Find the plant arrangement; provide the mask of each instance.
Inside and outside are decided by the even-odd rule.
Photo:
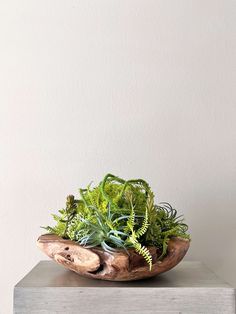
[[[137,253],[143,257],[151,270],[153,262],[149,247],[157,247],[160,252],[158,259],[160,261],[166,256],[169,240],[174,237],[179,237],[183,239],[191,239],[187,232],[188,227],[184,221],[182,216],[178,216],[176,210],[168,203],[155,204],[154,199],[154,195],[148,183],[141,179],[137,179],[125,180],[117,176],[108,173],[98,185],[93,187],[91,183],[84,189],[80,189],[78,200],[72,194],[67,197],[65,208],[61,209],[57,215],[52,215],[57,224],[53,227],[48,226],[44,228],[50,233],[55,234],[64,239],[69,239],[86,248],[100,247],[106,252],[112,254],[121,250],[129,254],[129,249],[133,248]]]

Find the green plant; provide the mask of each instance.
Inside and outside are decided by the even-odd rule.
[[[152,256],[148,250],[148,246],[157,246],[162,252],[159,258],[160,260],[167,254],[168,241],[172,236],[190,239],[187,233],[188,227],[184,222],[182,216],[177,216],[177,211],[171,207],[169,203],[154,204],[154,195],[150,187],[147,182],[141,179],[133,180],[125,180],[111,174],[107,174],[101,182],[96,186],[91,189],[91,184],[85,189],[79,189],[79,199],[75,199],[73,195],[68,195],[65,208],[60,210],[58,215],[53,214],[53,217],[57,224],[53,227],[44,227],[48,232],[56,234],[64,238],[73,240],[86,247],[90,247],[101,246],[104,250],[112,253],[119,249],[125,249],[129,255],[127,248],[133,248],[141,255],[142,255],[151,269],[152,265]]]

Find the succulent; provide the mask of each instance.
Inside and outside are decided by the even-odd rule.
[[[52,214],[57,224],[53,227],[48,226],[44,228],[50,233],[56,234],[66,239],[70,239],[85,247],[93,247],[100,246],[106,251],[111,253],[123,248],[128,253],[128,248],[134,248],[138,254],[142,255],[151,269],[152,265],[152,256],[148,249],[149,246],[157,246],[161,252],[160,261],[167,253],[168,242],[171,237],[191,238],[187,232],[188,227],[184,222],[182,216],[177,216],[177,211],[168,203],[154,204],[154,194],[146,181],[139,179],[125,180],[111,174],[107,174],[101,182],[96,186],[92,188],[90,183],[86,189],[80,189],[78,200],[72,194],[67,197],[65,208],[60,210],[58,215]]]

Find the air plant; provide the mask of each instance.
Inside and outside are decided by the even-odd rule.
[[[111,174],[107,174],[101,182],[96,186],[91,189],[91,184],[85,189],[79,189],[79,198],[75,199],[74,195],[68,195],[65,208],[60,210],[58,215],[52,214],[56,224],[53,228],[49,226],[44,227],[48,232],[56,234],[66,239],[70,239],[85,247],[100,247],[105,251],[113,253],[121,249],[125,250],[129,255],[128,248],[134,248],[138,254],[142,255],[151,270],[152,264],[152,256],[148,249],[148,246],[157,246],[161,252],[160,261],[167,253],[168,242],[171,237],[191,238],[187,232],[188,227],[184,222],[182,216],[177,216],[177,211],[168,203],[154,204],[154,195],[150,187],[147,182],[141,179],[133,180],[125,180]]]

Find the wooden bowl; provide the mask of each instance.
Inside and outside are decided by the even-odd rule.
[[[190,241],[188,240],[176,237],[170,239],[168,245],[168,251],[166,256],[160,261],[158,261],[158,256],[160,256],[160,252],[158,248],[154,247],[147,247],[152,255],[153,263],[151,272],[143,257],[136,253],[134,249],[128,249],[129,255],[123,250],[119,250],[112,254],[104,251],[101,247],[85,248],[73,241],[64,239],[54,234],[46,234],[40,236],[37,242],[38,247],[48,256],[58,263],[71,270],[83,276],[96,279],[100,279],[114,281],[129,281],[142,279],[151,277],[169,270],[178,264],[184,257],[190,245]]]

